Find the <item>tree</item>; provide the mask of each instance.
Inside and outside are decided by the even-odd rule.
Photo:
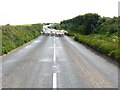
[[[94,28],[93,27],[93,26],[96,27],[99,19],[101,17],[97,14],[93,14],[89,13],[87,14],[85,14],[83,18],[84,18],[84,25],[86,26],[85,30],[86,28],[85,34],[89,34],[93,33]]]

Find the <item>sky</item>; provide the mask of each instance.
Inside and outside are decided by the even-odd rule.
[[[109,17],[118,16],[118,1],[120,0],[0,0],[0,25],[10,24],[13,25],[27,24],[42,23],[58,23],[63,20],[70,19],[74,17],[79,15],[83,15],[87,13],[96,13],[102,16]]]

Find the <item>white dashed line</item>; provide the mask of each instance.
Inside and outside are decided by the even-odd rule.
[[[53,60],[55,64],[56,62],[56,50],[54,48],[54,55]]]
[[[55,73],[53,73],[53,88],[57,88],[57,74]]]
[[[54,50],[56,46],[54,42]]]
[[[55,38],[54,39],[54,49],[53,60],[55,64],[56,62],[56,49]]]
[[[54,65],[53,67],[55,68],[57,66]]]
[[[56,47],[55,40],[55,36],[54,39],[54,46],[53,59],[53,64],[54,62],[53,68],[56,68],[56,64],[55,66],[56,62]],[[57,88],[57,73],[54,73],[55,71],[53,73],[53,87],[52,85],[53,90]]]

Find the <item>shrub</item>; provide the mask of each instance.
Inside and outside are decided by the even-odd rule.
[[[28,25],[23,26],[25,25],[14,26],[8,25],[2,26],[2,51],[1,55],[6,54],[12,50],[26,43],[40,35],[40,33],[42,29],[42,24],[35,24],[31,25],[28,26]]]

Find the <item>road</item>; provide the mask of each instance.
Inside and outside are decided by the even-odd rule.
[[[26,44],[25,45],[14,50],[8,54],[3,56],[2,59],[2,87],[5,88],[117,88],[118,86],[118,66],[112,63],[108,60],[104,58],[92,51],[80,44],[75,41],[69,37],[67,36],[62,37],[48,36],[39,36],[39,37],[32,41]]]

